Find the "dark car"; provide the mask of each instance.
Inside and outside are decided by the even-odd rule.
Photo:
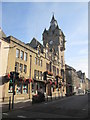
[[[32,99],[32,103],[37,103],[45,101],[45,97],[44,93],[38,92],[38,94],[37,95],[33,95]]]

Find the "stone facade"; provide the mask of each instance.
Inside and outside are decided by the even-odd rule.
[[[6,36],[0,28],[0,100],[1,102],[1,98],[4,97],[5,91],[2,90],[5,89],[6,82],[4,85],[3,82],[4,76],[6,75],[7,65],[8,58],[7,60],[8,56],[9,50],[9,43],[6,41],[5,41],[4,37]],[[7,49],[6,50],[6,48],[7,48]]]
[[[66,91],[67,95],[70,95],[74,93],[78,94],[78,90],[80,82],[79,78],[78,78],[76,70],[72,67],[68,65],[65,65],[66,79]]]
[[[78,73],[77,74],[80,80],[80,84],[79,91],[80,93],[84,93],[85,94],[86,85],[85,80],[86,82],[86,77],[84,72],[83,74],[81,70],[76,72]]]
[[[4,40],[8,42],[6,43],[9,43],[8,54],[7,59],[6,57],[7,63],[6,73],[4,81],[5,87],[3,90],[5,94],[4,95],[3,97],[7,97],[12,96],[13,87],[12,86],[10,82],[12,80],[7,76],[11,74],[9,73],[15,71],[19,73],[19,79],[15,79],[15,100],[21,99],[25,99],[29,98],[32,99],[32,95],[35,94],[42,88],[44,93],[47,95],[45,96],[53,96],[58,94],[59,92],[60,96],[65,96],[66,92],[66,88],[65,69],[64,55],[65,45],[65,37],[63,33],[56,23],[54,16],[53,15],[51,22],[49,30],[47,32],[49,33],[46,35],[45,34],[46,31],[43,32],[43,45],[37,40],[34,37],[31,41],[31,42],[26,44],[24,43],[12,36],[7,37],[6,36]],[[6,83],[5,85],[5,81],[7,81]]]
[[[90,84],[88,77],[87,79],[84,72],[83,74],[81,70],[79,71],[77,71],[72,67],[68,65],[65,65],[65,68],[66,72],[65,70],[66,74],[66,93],[70,95],[72,93],[76,93],[77,95],[80,94],[85,94],[87,90],[88,92]]]

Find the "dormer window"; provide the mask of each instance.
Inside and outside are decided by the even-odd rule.
[[[61,46],[63,46],[63,41],[61,39]]]
[[[38,55],[40,55],[41,49],[40,51],[40,47],[39,45],[37,51],[38,49]]]
[[[46,49],[46,58],[48,58],[48,49]]]

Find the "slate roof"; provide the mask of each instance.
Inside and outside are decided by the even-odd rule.
[[[35,39],[37,38],[33,38],[30,43],[25,44],[28,45],[33,48],[36,49],[37,49],[38,45],[40,46],[42,54],[43,52],[43,50],[44,46],[37,40]]]

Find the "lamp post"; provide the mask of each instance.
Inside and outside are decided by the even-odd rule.
[[[30,79],[31,79],[31,66],[32,60],[32,56],[30,54]],[[29,82],[29,100],[30,98],[30,83],[32,82]],[[31,81],[31,80],[30,80],[30,81]]]
[[[15,83],[16,71],[16,65],[15,67],[15,72],[13,74],[13,91],[12,104],[12,110],[14,107],[14,101],[15,89]]]

